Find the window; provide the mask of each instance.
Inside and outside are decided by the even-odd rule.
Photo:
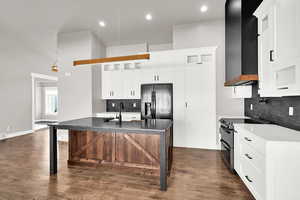
[[[53,87],[46,87],[45,90],[45,111],[46,115],[57,115],[58,111],[58,93],[57,88]]]

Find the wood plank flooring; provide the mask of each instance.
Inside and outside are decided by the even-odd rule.
[[[59,143],[59,172],[57,176],[49,177],[49,140],[48,131],[46,130],[0,142],[0,200],[55,199],[90,200],[96,199],[97,200],[244,200],[253,199],[238,177],[233,175],[227,170],[222,162],[218,151],[214,151],[182,148],[174,148],[174,155],[173,168],[169,182],[169,187],[167,192],[163,192],[159,190],[159,180],[157,176],[151,176],[143,171],[135,171],[124,169],[107,167],[91,168],[67,168],[68,145],[64,143]]]

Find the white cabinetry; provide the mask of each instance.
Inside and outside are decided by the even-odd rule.
[[[121,78],[124,80],[123,83],[124,94],[123,99],[140,99],[140,85],[141,73],[140,69],[126,69],[128,70],[124,70],[124,71]]]
[[[123,88],[122,90],[123,84],[123,82],[121,69],[122,65],[118,63],[115,63],[110,65],[108,64],[103,65],[102,74],[102,98],[107,99],[118,99],[122,98],[123,94]]]
[[[236,86],[232,87],[232,98],[252,98],[252,86],[250,85],[246,86]]]
[[[298,186],[298,181],[300,177],[299,169],[300,167],[300,163],[299,159],[296,159],[300,152],[300,137],[299,132],[289,129],[274,125],[235,124],[236,133],[235,134],[235,154],[234,158],[235,162],[235,169],[245,184],[257,200],[291,200],[300,199],[300,192]]]
[[[141,62],[124,62],[120,63],[110,63],[102,64],[102,99],[140,99],[140,81],[141,77],[140,68]]]
[[[255,13],[258,18],[258,28],[259,36],[258,40],[259,74],[259,85],[260,89],[259,92],[262,97],[300,95],[300,40],[299,36],[300,32],[300,25],[299,27],[300,16],[299,12],[300,6],[300,0],[264,0]]]

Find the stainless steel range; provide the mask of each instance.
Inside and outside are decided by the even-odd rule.
[[[221,145],[221,152],[222,158],[225,164],[231,171],[231,172],[235,173],[234,168],[234,132],[235,132],[234,128],[234,124],[236,123],[241,124],[239,123],[258,124],[270,124],[271,122],[264,120],[260,119],[230,118],[224,118],[220,119],[220,126],[219,130],[221,135],[221,141],[220,139]]]

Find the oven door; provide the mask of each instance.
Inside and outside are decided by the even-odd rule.
[[[225,140],[221,139],[221,152],[222,158],[226,166],[232,171],[234,171],[233,162],[232,163],[233,159],[232,154],[233,150]]]

